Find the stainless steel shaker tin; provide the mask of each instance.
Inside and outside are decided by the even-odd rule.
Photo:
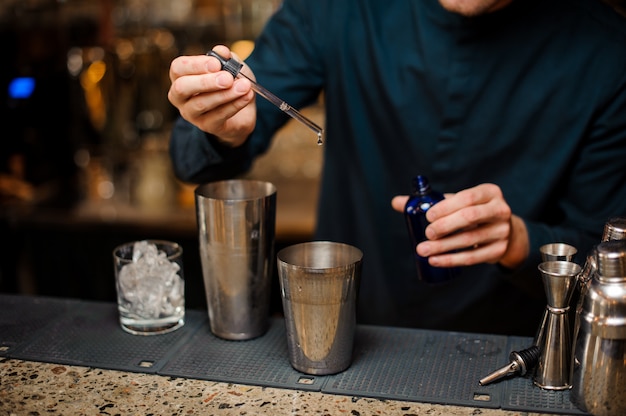
[[[574,341],[574,358],[572,373],[572,401],[581,409],[597,416],[626,414],[626,240],[604,242],[598,245],[595,251],[597,270],[589,284],[581,305],[577,311],[577,320],[576,337]]]
[[[363,253],[357,248],[346,244],[326,241],[316,241],[296,244],[283,249],[277,255],[278,268],[285,319],[290,363],[297,370],[307,374],[322,375],[334,374],[345,370],[351,364],[356,323],[356,305]]]
[[[245,340],[257,337],[265,333],[269,326],[269,311],[271,282],[274,260],[276,201],[276,187],[268,182],[248,180],[225,180],[200,185],[195,192],[200,256],[206,293],[211,331],[219,337],[232,340]]]

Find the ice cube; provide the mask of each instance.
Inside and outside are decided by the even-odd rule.
[[[155,244],[143,240],[134,244],[132,258],[132,263],[127,264],[120,270],[118,278],[120,290],[123,298],[129,303],[129,312],[146,319],[156,319],[162,316],[171,315],[178,308],[182,306],[184,299],[184,281],[179,274],[180,266],[175,262],[170,262],[165,252],[159,250]]]

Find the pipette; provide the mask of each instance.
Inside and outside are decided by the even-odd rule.
[[[244,65],[233,58],[227,60],[214,51],[209,51],[206,55],[214,57],[221,63],[222,69],[230,73],[234,78],[238,77],[242,77],[250,81],[252,90],[273,104],[285,113],[303,124],[312,130],[317,134],[317,144],[319,145],[323,144],[323,129],[311,120],[303,115],[297,110],[262,86],[240,71],[243,66]]]

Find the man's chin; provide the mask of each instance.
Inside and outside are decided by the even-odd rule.
[[[450,12],[459,14],[468,17],[473,17],[493,12],[506,6],[512,2],[512,0],[439,0],[439,1],[443,8]]]

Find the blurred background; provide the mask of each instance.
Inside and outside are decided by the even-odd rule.
[[[152,238],[178,241],[184,248],[187,305],[192,308],[206,308],[198,250],[193,186],[175,180],[167,151],[171,127],[178,111],[167,101],[169,63],[178,55],[205,54],[214,44],[225,43],[245,58],[254,47],[253,40],[280,5],[278,0],[0,0],[0,50],[3,54],[0,69],[0,292],[44,295],[111,301],[115,299],[112,251],[115,246],[130,241]],[[314,133],[292,120],[277,134],[268,153],[262,156],[245,176],[273,182],[278,188],[276,248],[312,239],[324,146],[317,146]],[[301,111],[323,126],[323,101]],[[625,15],[625,0],[604,0]],[[276,287],[274,305],[280,301]]]
[[[167,151],[171,127],[178,111],[167,101],[169,63],[178,55],[205,54],[214,44],[225,43],[244,57],[254,48],[253,40],[280,4],[280,0],[1,0],[0,5],[0,50],[3,54],[0,75],[0,292],[32,294],[110,301],[116,300],[111,250],[124,242],[152,238],[178,241],[184,248],[187,307],[206,308],[199,256],[193,191],[195,186],[179,182],[173,175]],[[312,238],[324,147],[317,146],[315,134],[292,120],[277,134],[269,152],[258,160],[246,177],[270,181],[278,187],[277,230],[276,249]],[[323,126],[322,101],[301,112]]]

